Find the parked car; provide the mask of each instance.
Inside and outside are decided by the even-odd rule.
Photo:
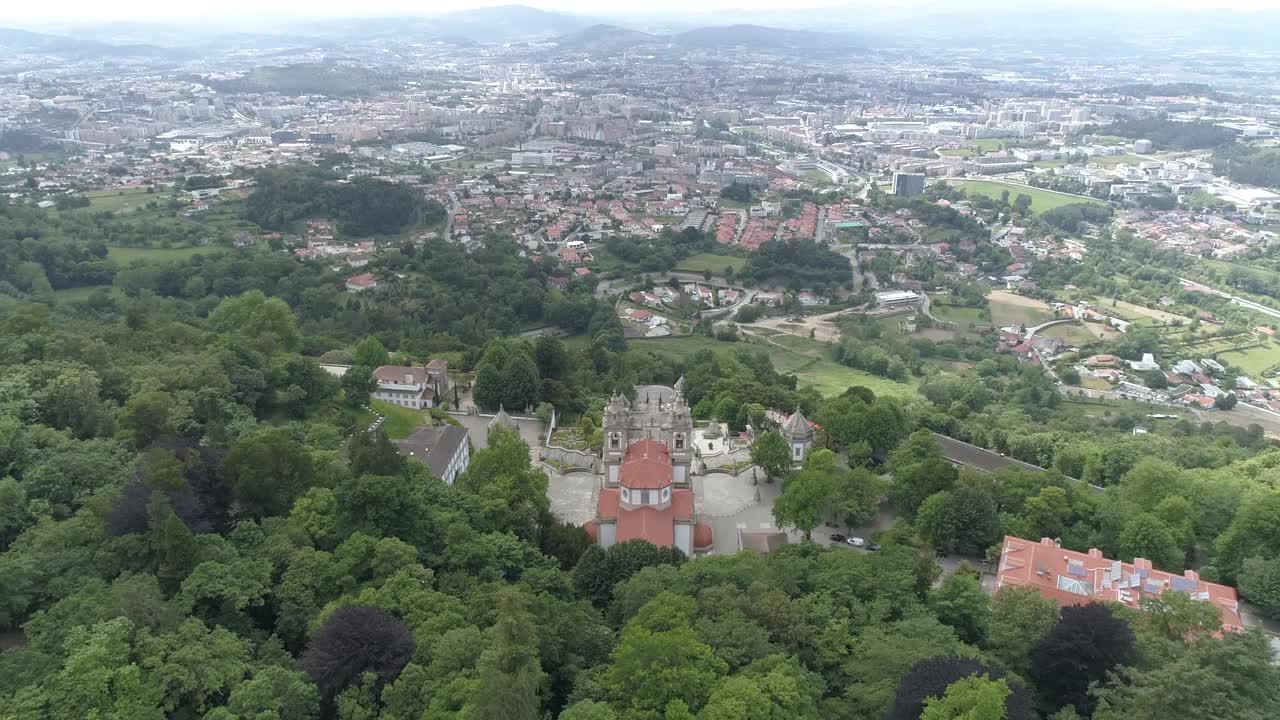
[[[833,542],[844,542],[848,539],[845,535],[836,533],[830,534],[830,540]]]
[[[851,546],[860,548],[865,546],[865,539],[858,537],[850,537],[845,541]]]
[[[866,550],[873,552],[881,550],[881,545],[872,543],[866,546]]]

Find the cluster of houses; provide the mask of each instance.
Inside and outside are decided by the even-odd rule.
[[[1127,360],[1108,354],[1095,355],[1084,359],[1076,366],[1081,375],[1106,380],[1118,395],[1146,402],[1180,404],[1205,410],[1213,409],[1221,399],[1233,394],[1240,400],[1271,410],[1280,411],[1280,391],[1270,385],[1261,385],[1246,376],[1236,376],[1231,387],[1223,387],[1223,379],[1230,377],[1225,367],[1215,360],[1208,358],[1198,360],[1182,359],[1166,370],[1150,353],[1145,353],[1140,360]],[[1162,374],[1164,387],[1150,387],[1152,383],[1143,381],[1156,373]],[[1137,378],[1139,372],[1144,378]]]

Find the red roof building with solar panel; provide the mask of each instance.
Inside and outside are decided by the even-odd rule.
[[[1038,542],[1006,535],[1003,541],[995,591],[1012,586],[1030,586],[1036,588],[1042,596],[1056,601],[1063,606],[1102,602],[1118,603],[1141,610],[1141,599],[1169,592],[1184,592],[1194,599],[1211,604],[1220,611],[1224,630],[1240,631],[1243,626],[1237,594],[1235,588],[1202,580],[1194,570],[1178,575],[1153,568],[1149,560],[1137,558],[1131,563],[1107,559],[1097,548],[1085,553],[1060,548],[1051,538],[1043,538]]]

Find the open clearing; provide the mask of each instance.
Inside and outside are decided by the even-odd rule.
[[[131,212],[144,207],[146,203],[152,200],[161,200],[166,198],[156,193],[148,193],[146,188],[129,188],[127,189],[109,189],[89,191],[83,194],[90,200],[90,205],[85,210],[97,212],[106,211],[117,212]]]
[[[1102,297],[1097,299],[1097,304],[1105,309],[1113,309],[1119,311],[1117,315],[1127,314],[1132,317],[1144,317],[1159,321],[1167,324],[1176,322],[1191,323],[1191,318],[1131,303],[1113,298]]]
[[[1280,363],[1280,345],[1268,341],[1266,345],[1239,351],[1224,352],[1217,356],[1217,361],[1231,364],[1252,375],[1259,375]]]
[[[789,336],[779,336],[771,342],[764,341],[731,343],[718,341],[698,334],[689,337],[628,340],[629,348],[677,357],[685,357],[704,349],[726,354],[740,348],[754,352],[766,351],[778,372],[795,373],[801,386],[810,385],[826,396],[840,395],[850,386],[865,386],[878,395],[910,396],[916,393],[915,386],[886,379],[836,363],[831,357],[830,345],[805,338]]]
[[[1074,345],[1084,345],[1099,340],[1112,340],[1120,337],[1121,333],[1117,330],[1101,323],[1089,322],[1081,325],[1073,324],[1056,325],[1046,328],[1037,335],[1053,338],[1060,338]]]
[[[1029,186],[986,180],[964,180],[953,183],[955,187],[969,194],[983,195],[998,200],[1004,191],[1009,191],[1010,202],[1020,194],[1026,194],[1032,198],[1031,211],[1037,213],[1068,205],[1084,203],[1102,205],[1106,203],[1097,199],[1055,192]]]
[[[185,260],[197,254],[211,254],[223,252],[225,248],[214,246],[208,246],[164,248],[128,247],[110,246],[106,257],[126,266],[136,260],[141,260],[151,262],[169,262]]]
[[[991,321],[996,327],[1003,327],[1015,324],[1036,325],[1053,318],[1052,308],[1042,301],[1018,295],[1005,291],[995,291],[987,295]]]
[[[676,266],[677,270],[689,272],[703,272],[709,270],[715,274],[720,275],[724,273],[726,267],[732,267],[736,273],[744,268],[747,258],[709,253],[697,253],[682,260]]]

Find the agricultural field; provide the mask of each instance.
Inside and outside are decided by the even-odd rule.
[[[729,353],[738,348],[767,352],[778,372],[795,374],[802,386],[811,385],[825,396],[833,396],[844,392],[848,387],[858,385],[866,387],[878,395],[912,396],[917,392],[913,385],[897,382],[844,366],[831,359],[829,345],[804,338],[789,336],[778,336],[770,342],[746,342],[730,343],[718,341],[701,335],[693,335],[689,337],[629,340],[629,348],[677,357],[685,357],[703,349],[710,349],[716,352]]]
[[[1094,303],[1122,319],[1131,320],[1150,319],[1165,324],[1171,324],[1178,322],[1189,324],[1191,319],[1181,315],[1147,307],[1108,297],[1098,297]]]
[[[1049,305],[1039,300],[1018,295],[1005,291],[995,291],[987,295],[991,323],[997,327],[1003,327],[1015,324],[1031,326],[1053,319],[1054,313]]]
[[[97,212],[110,211],[115,213],[132,212],[143,208],[147,202],[154,201],[164,202],[168,198],[158,193],[147,193],[146,188],[131,188],[129,189],[109,189],[89,191],[83,194],[90,200],[90,206],[84,210]]]
[[[1117,330],[1101,323],[1086,322],[1082,324],[1068,324],[1056,325],[1046,328],[1038,333],[1038,336],[1062,339],[1070,344],[1081,346],[1100,340],[1112,340],[1120,337],[1121,333]]]
[[[676,269],[680,271],[691,272],[702,272],[709,270],[715,274],[719,275],[723,274],[726,267],[732,267],[735,273],[742,270],[746,263],[746,258],[736,256],[722,255],[711,253],[698,253],[685,258],[677,264]]]
[[[211,254],[223,252],[225,248],[214,246],[159,248],[135,247],[123,247],[113,246],[108,248],[107,257],[123,265],[127,265],[137,260],[152,262],[173,262],[187,259],[198,254]]]
[[[971,195],[983,195],[998,200],[1004,191],[1009,191],[1011,200],[1019,194],[1026,194],[1032,198],[1031,211],[1038,213],[1068,205],[1085,203],[1103,205],[1103,201],[1087,197],[1055,192],[1033,187],[987,180],[961,180],[953,183],[955,187]]]
[[[1228,363],[1253,376],[1255,380],[1266,371],[1280,364],[1280,345],[1269,341],[1265,345],[1246,349],[1241,351],[1230,351],[1219,354],[1215,359],[1223,363]]]

